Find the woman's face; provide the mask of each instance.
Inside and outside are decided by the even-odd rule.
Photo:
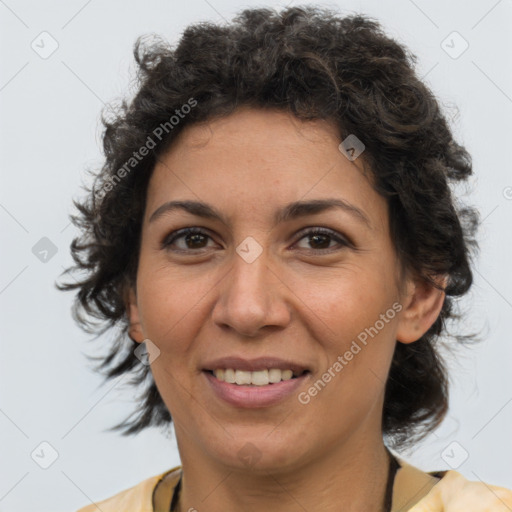
[[[399,265],[390,237],[386,199],[376,193],[362,171],[362,156],[351,162],[338,148],[341,141],[334,126],[325,121],[304,122],[286,113],[244,108],[223,119],[186,128],[154,170],[148,189],[136,288],[130,309],[133,337],[140,341],[148,338],[161,351],[150,365],[156,385],[174,420],[182,459],[195,454],[230,467],[293,468],[350,444],[354,447],[381,438],[381,419],[385,384],[396,340],[412,341],[407,308],[412,296],[400,294]],[[238,370],[234,378],[251,385],[225,382],[211,374],[214,370]],[[312,201],[338,201],[338,207],[303,206]],[[171,237],[177,230],[195,227],[200,233]],[[168,205],[175,201],[195,203],[193,208]],[[289,380],[265,384],[268,380],[287,379],[290,368],[297,376]],[[229,371],[223,377],[233,380]]]

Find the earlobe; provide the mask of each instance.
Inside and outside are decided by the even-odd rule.
[[[131,287],[128,293],[126,308],[129,324],[129,330],[128,332],[131,339],[141,344],[146,338],[143,333],[139,313],[136,296],[134,291]]]
[[[441,276],[435,281],[443,288],[441,289],[424,280],[416,280],[409,289],[409,292],[404,300],[406,305],[401,313],[398,325],[397,334],[397,341],[407,344],[416,341],[422,337],[434,323],[438,317],[444,304],[445,294],[444,289],[447,281],[446,276]]]

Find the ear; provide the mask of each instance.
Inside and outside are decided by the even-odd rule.
[[[126,306],[129,323],[129,334],[130,338],[139,343],[142,343],[146,338],[143,333],[139,313],[135,291],[131,287],[127,293]]]
[[[402,299],[403,309],[398,323],[397,336],[397,341],[407,344],[418,340],[426,333],[436,320],[444,304],[445,294],[444,290],[447,282],[447,276],[442,276],[434,277],[434,281],[443,289],[436,288],[432,283],[420,279],[408,281],[406,296]]]

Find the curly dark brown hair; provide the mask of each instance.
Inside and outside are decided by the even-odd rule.
[[[112,428],[129,435],[150,426],[170,426],[172,419],[157,390],[149,367],[141,364],[132,351],[139,345],[128,337],[127,290],[135,283],[147,186],[155,164],[186,125],[230,114],[241,105],[291,112],[301,120],[323,119],[335,122],[344,138],[353,133],[366,145],[364,156],[373,174],[373,186],[388,201],[391,237],[403,267],[437,286],[433,276],[448,275],[445,303],[436,321],[424,336],[412,344],[397,343],[386,387],[382,433],[399,449],[431,432],[445,416],[448,405],[448,377],[439,352],[439,342],[447,340],[447,321],[462,317],[454,308],[455,300],[465,294],[473,283],[470,261],[476,248],[475,234],[479,218],[473,207],[456,207],[450,184],[467,180],[472,173],[471,157],[465,148],[456,143],[436,98],[415,72],[416,57],[402,45],[386,35],[378,22],[360,13],[342,17],[332,10],[306,5],[278,11],[262,8],[244,10],[229,24],[200,23],[187,27],[176,47],[156,37],[136,40],[134,54],[138,66],[136,95],[129,101],[122,101],[108,118],[102,113],[105,162],[83,202],[73,201],[80,214],[70,217],[82,233],[72,241],[71,249],[75,265],[65,271],[86,271],[83,279],[58,285],[61,290],[78,290],[73,309],[74,317],[84,329],[99,335],[113,327],[119,328],[110,349],[97,368],[108,379],[131,373],[133,386],[144,389],[139,407],[124,421]],[[461,343],[472,338],[458,334],[450,337]]]

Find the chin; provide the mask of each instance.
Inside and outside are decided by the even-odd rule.
[[[219,461],[226,466],[237,471],[250,471],[254,473],[267,474],[273,472],[286,471],[301,464],[301,459],[305,459],[307,455],[303,444],[299,439],[295,441],[291,440],[285,443],[278,438],[271,439],[271,429],[267,428],[262,435],[241,435],[234,437],[228,442],[224,441],[213,454],[211,451],[212,445],[209,445],[211,457]]]

